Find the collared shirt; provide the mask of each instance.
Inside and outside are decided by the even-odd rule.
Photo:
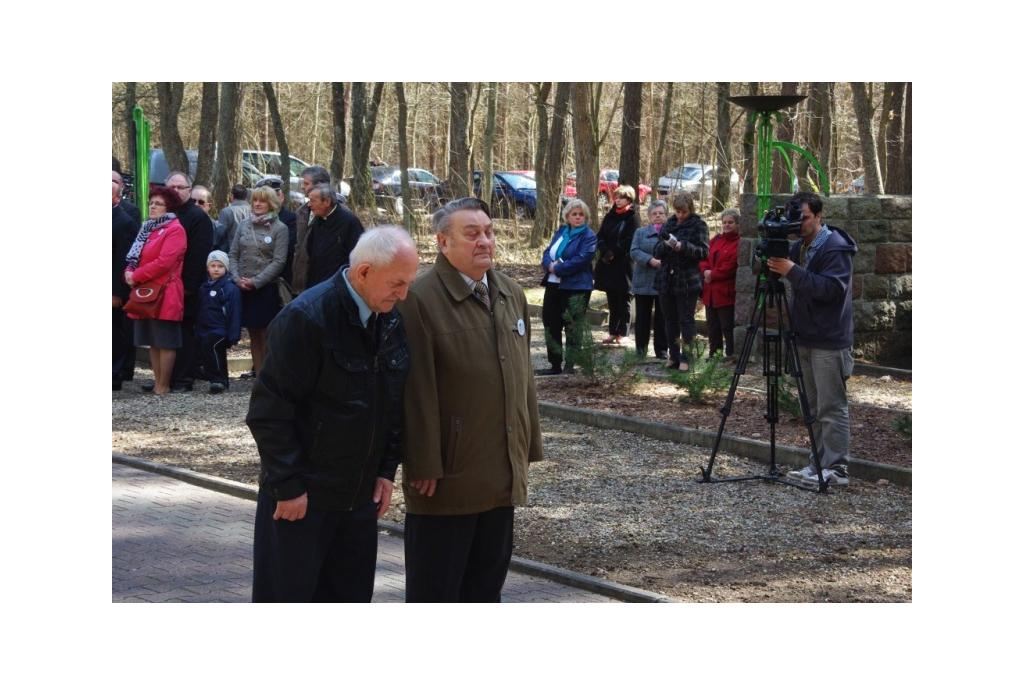
[[[473,290],[475,296],[475,284],[478,282],[471,278],[461,272],[458,272],[459,274],[467,284],[472,292]],[[483,283],[485,287],[489,289],[486,272],[480,282]]]
[[[821,229],[810,245],[802,244],[800,250],[800,266],[805,267],[811,260],[816,252],[825,242],[832,233],[831,229],[824,223]]]
[[[361,322],[364,327],[368,329],[370,317],[373,313],[371,309],[359,295],[353,287],[348,278],[349,268],[344,268],[343,273],[344,281],[350,294],[357,305]]]

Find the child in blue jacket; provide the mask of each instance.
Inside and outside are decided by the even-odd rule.
[[[228,257],[223,251],[215,250],[207,257],[207,271],[210,278],[199,288],[199,310],[195,332],[200,358],[205,374],[210,382],[209,393],[216,394],[225,391],[229,385],[226,350],[239,342],[241,334],[241,293],[231,278],[227,276],[230,266]]]

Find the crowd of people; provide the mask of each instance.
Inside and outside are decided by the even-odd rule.
[[[209,189],[195,184],[185,172],[171,171],[162,185],[151,187],[146,223],[142,223],[140,210],[123,197],[124,185],[116,158],[112,172],[113,237],[112,271],[113,390],[121,390],[124,381],[134,379],[136,346],[149,346],[154,381],[142,384],[142,389],[155,395],[193,390],[196,379],[209,380],[209,393],[221,393],[229,387],[225,351],[240,340],[238,324],[248,331],[254,368],[243,376],[258,377],[266,355],[267,328],[282,306],[307,288],[329,279],[348,259],[364,228],[356,215],[343,206],[343,200],[331,190],[330,175],[321,165],[303,169],[302,186],[309,199],[295,213],[284,207],[285,194],[280,178],[263,178],[251,192],[241,185],[232,186],[219,213]]]
[[[286,216],[280,180],[256,187],[246,203],[236,185],[215,222],[208,189],[193,186],[187,174],[175,172],[151,191],[146,221],[124,198],[117,168],[112,179],[113,229],[114,390],[130,377],[129,347],[149,345],[155,395],[191,389],[195,377],[207,378],[212,394],[227,390],[226,348],[238,342],[244,325],[253,341],[254,386],[245,420],[256,442],[261,464],[254,538],[253,602],[370,601],[373,593],[378,521],[389,508],[398,466],[402,466],[405,507],[406,599],[411,602],[499,602],[512,555],[515,507],[526,503],[529,464],[543,459],[539,412],[530,349],[529,309],[523,289],[494,267],[496,238],[487,203],[472,197],[451,200],[432,216],[438,251],[433,266],[420,276],[416,244],[404,230],[390,226],[366,230],[335,194],[325,168],[304,169],[301,182],[308,202]],[[672,368],[686,370],[698,297],[708,309],[713,352],[731,354],[739,213],[730,209],[722,213],[723,231],[712,239],[689,194],[673,197],[674,216],[660,199],[648,207],[649,224],[641,227],[632,186],[617,189],[614,206],[594,233],[587,204],[574,199],[563,207],[563,221],[543,254],[544,319],[550,374],[573,373],[573,352],[582,346],[575,320],[585,314],[592,290],[604,289],[613,310],[606,344],[623,344],[629,333],[632,299],[636,297],[636,348],[645,355],[653,331],[655,355]],[[805,194],[801,234],[788,259],[772,258],[767,267],[793,283],[793,320],[815,421],[817,451],[793,479],[848,483],[849,427],[844,384],[852,369],[851,261],[857,245],[842,229],[821,223],[821,199]]]
[[[723,232],[710,241],[707,223],[696,213],[692,196],[680,192],[673,199],[674,216],[668,217],[668,204],[655,199],[647,209],[649,223],[641,227],[635,189],[625,183],[616,189],[614,203],[596,234],[589,227],[590,209],[577,198],[564,205],[561,225],[542,255],[544,295],[542,314],[550,368],[543,375],[574,374],[573,354],[580,349],[578,318],[584,316],[593,290],[606,292],[609,313],[608,334],[601,344],[619,346],[629,345],[629,328],[633,326],[636,353],[646,357],[653,332],[655,358],[665,360],[668,369],[689,370],[688,350],[697,330],[695,317],[697,302],[702,298],[707,309],[711,359],[725,346],[725,360],[734,362],[733,333],[739,211],[731,208],[722,213]]]

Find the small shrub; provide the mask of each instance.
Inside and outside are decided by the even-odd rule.
[[[912,415],[905,415],[898,418],[894,423],[894,429],[912,443]]]
[[[647,355],[634,349],[626,349],[618,366],[611,366],[606,373],[608,385],[612,388],[619,389],[627,389],[645,378],[640,371],[640,366]]]
[[[706,358],[707,345],[695,338],[687,348],[687,353],[689,369],[687,371],[669,370],[668,374],[671,381],[686,391],[686,395],[678,397],[678,401],[700,404],[708,400],[708,396],[724,391],[730,386],[733,372],[722,365],[722,354],[719,350],[712,359]]]
[[[609,348],[594,340],[592,326],[586,316],[586,298],[581,295],[570,298],[570,305],[567,311],[563,313],[563,318],[566,323],[566,340],[579,340],[579,348],[567,345],[563,355],[566,362],[577,368],[577,374],[594,378],[598,375],[605,375],[614,370],[609,358]]]

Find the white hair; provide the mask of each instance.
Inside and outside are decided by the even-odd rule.
[[[396,226],[382,226],[366,230],[360,237],[350,256],[350,267],[354,268],[361,264],[366,264],[376,267],[386,266],[392,262],[403,246],[407,246],[415,252],[416,248],[415,243],[406,231]]]

